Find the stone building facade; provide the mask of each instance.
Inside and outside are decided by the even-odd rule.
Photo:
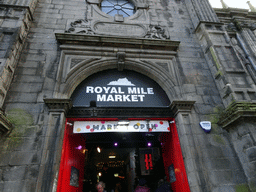
[[[250,10],[230,8],[213,9],[207,0],[131,0],[135,11],[128,17],[118,14],[108,14],[101,10],[101,0],[0,0],[0,126],[0,191],[40,191],[44,192],[57,191],[61,158],[63,147],[64,133],[67,118],[96,118],[115,117],[120,118],[151,117],[162,118],[171,117],[175,119],[190,191],[196,192],[247,191],[256,191],[256,52],[256,12],[252,4]],[[72,103],[72,94],[83,81],[97,73],[110,70],[131,71],[141,74],[155,81],[165,92],[171,103],[167,108],[155,107],[140,107],[136,108],[118,107],[99,107],[92,105],[77,109]],[[203,121],[210,121],[212,126],[211,133],[205,133],[198,124]]]

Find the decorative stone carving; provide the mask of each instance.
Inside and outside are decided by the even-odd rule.
[[[250,22],[242,22],[235,20],[235,21],[228,24],[226,28],[229,31],[238,31],[244,28],[248,28],[252,30],[252,31],[256,30],[256,23]]]
[[[156,39],[162,39],[162,40],[166,39],[170,39],[169,32],[168,34],[167,30],[160,26],[154,25],[150,25],[149,28],[149,30],[146,35],[145,38]]]
[[[93,30],[92,28],[88,21],[84,19],[80,19],[70,23],[69,28],[64,32],[66,33],[81,34],[94,35],[99,34],[106,35],[127,36],[132,36],[143,37],[143,36],[148,39],[159,39],[163,40],[170,39],[170,36],[167,30],[163,27],[156,25],[150,25],[149,27],[149,31],[146,32],[145,27],[141,25],[122,24],[118,23],[112,23],[100,22],[96,23],[93,27]]]
[[[117,58],[118,62],[117,60],[118,68],[118,70],[121,71],[123,71],[124,67],[125,56],[125,52],[118,52],[117,54]]]
[[[89,23],[87,20],[80,19],[70,23],[70,27],[64,32],[69,33],[75,33],[80,34],[78,33],[85,34],[94,35],[95,33],[93,32]]]
[[[70,70],[72,68],[79,63],[85,60],[83,59],[72,59],[71,61]]]

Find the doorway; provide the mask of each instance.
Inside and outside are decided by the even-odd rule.
[[[86,142],[86,150],[85,160],[84,183],[83,190],[84,192],[95,191],[95,186],[97,182],[102,181],[106,184],[106,188],[111,189],[116,189],[116,191],[129,192],[133,192],[138,183],[138,179],[143,177],[147,180],[147,184],[153,191],[156,189],[158,180],[165,177],[165,175],[161,150],[161,141],[160,143],[161,133],[156,132],[154,133],[105,133],[85,134]]]
[[[100,121],[103,119],[80,119],[68,118],[66,122],[66,127],[63,144],[57,192],[70,192],[95,191],[95,184],[99,181],[103,180],[103,176],[106,166],[113,174],[111,187],[115,187],[119,184],[122,192],[132,192],[138,183],[138,178],[144,177],[148,182],[148,186],[153,190],[156,189],[157,183],[159,179],[165,176],[172,186],[173,191],[178,192],[190,192],[178,137],[176,126],[173,119],[169,118],[168,120],[170,123],[169,132],[157,132],[127,133],[123,132],[107,133],[84,133],[73,134],[73,125],[75,120],[84,121]]]

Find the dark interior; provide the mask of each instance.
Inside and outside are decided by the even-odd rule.
[[[85,161],[84,192],[95,191],[95,187],[96,183],[102,179],[99,175],[99,173],[104,173],[104,167],[108,167],[108,171],[109,171],[116,176],[111,179],[115,188],[119,183],[121,187],[121,191],[128,192],[133,191],[136,186],[137,186],[139,177],[143,177],[146,178],[151,188],[154,188],[157,184],[157,179],[162,177],[158,175],[164,174],[164,170],[161,155],[161,144],[159,141],[160,133],[122,133],[99,133],[83,134],[86,139],[86,145],[87,153]],[[147,150],[152,150],[154,154],[154,169],[150,170],[150,174],[145,175],[141,172],[140,159],[140,154],[142,149]],[[98,146],[101,150],[100,154],[97,150]],[[115,156],[115,158],[109,158],[109,156]],[[117,144],[115,147],[115,142]],[[149,143],[151,144],[149,147]]]

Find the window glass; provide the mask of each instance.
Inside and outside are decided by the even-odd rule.
[[[127,0],[103,0],[101,4],[101,10],[106,13],[112,16],[115,16],[116,14],[123,15],[123,17],[127,17],[133,15],[135,11],[134,9],[134,5],[130,2]]]

